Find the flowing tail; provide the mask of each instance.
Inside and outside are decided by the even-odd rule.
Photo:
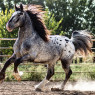
[[[93,43],[91,39],[92,37],[90,34],[90,32],[89,34],[87,30],[82,30],[80,31],[74,31],[72,34],[72,35],[71,39],[75,47],[75,51],[77,52],[78,50],[81,54],[86,55],[89,53],[92,53],[91,47],[93,46]]]

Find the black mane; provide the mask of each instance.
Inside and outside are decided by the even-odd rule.
[[[33,12],[29,10],[25,11],[27,12],[32,22],[34,30],[36,30],[36,31],[43,40],[47,42],[49,40],[48,37],[48,31],[45,25],[42,21],[42,20],[38,15],[38,13],[33,13]]]

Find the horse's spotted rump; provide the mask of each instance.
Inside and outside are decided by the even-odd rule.
[[[71,53],[71,51],[68,52]]]
[[[68,38],[64,36],[62,37],[63,36],[59,36],[53,37],[52,35],[52,40],[56,42],[56,44],[55,45],[59,48],[57,49],[62,49],[63,47],[63,52],[62,50],[63,54],[62,57],[67,58],[65,59],[70,59],[73,55],[75,51],[74,45],[73,45],[71,40]]]
[[[63,56],[67,58],[70,58],[74,54],[75,51],[75,49],[71,41],[70,41],[70,39],[64,36],[59,36],[57,35],[56,37],[52,35],[52,36],[50,36],[50,39],[54,45],[58,50],[60,50],[61,52],[63,52]],[[62,48],[63,48],[63,49]],[[61,50],[62,50],[62,51]]]
[[[65,46],[66,47],[67,47],[66,43]]]
[[[66,39],[64,40],[68,42],[70,40]]]

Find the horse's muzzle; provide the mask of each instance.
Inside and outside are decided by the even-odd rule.
[[[14,30],[10,28],[8,22],[6,25],[6,29],[10,32],[12,32]]]

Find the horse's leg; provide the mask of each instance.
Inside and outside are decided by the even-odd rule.
[[[2,82],[4,80],[5,76],[5,72],[8,66],[14,62],[16,58],[16,55],[14,53],[6,62],[4,65],[4,66],[1,71],[0,74],[0,81]]]
[[[48,67],[47,76],[42,80],[44,81],[42,81],[37,85],[35,87],[36,90],[39,91],[44,91],[45,89],[45,85],[49,82],[50,78],[54,75],[54,65],[50,66],[52,65],[48,65]]]
[[[63,70],[64,68],[65,74],[66,74],[65,79],[61,86],[61,90],[63,90],[65,85],[70,77],[72,73],[72,70],[70,68],[70,62],[71,64],[72,60],[67,60],[63,59],[64,60],[61,60]]]
[[[72,69],[71,71],[70,66],[71,60],[70,62],[67,58],[67,60],[63,59],[62,61],[61,59],[62,67],[64,70],[66,75],[65,78],[64,82],[63,82],[59,88],[53,88],[50,90],[57,91],[63,90],[65,85],[70,77],[72,73]]]
[[[16,80],[20,81],[21,80],[20,76],[18,72],[18,69],[17,69],[20,63],[24,62],[22,61],[27,61],[31,58],[30,57],[29,55],[24,55],[24,56],[17,59],[14,63],[14,76],[16,79]]]

